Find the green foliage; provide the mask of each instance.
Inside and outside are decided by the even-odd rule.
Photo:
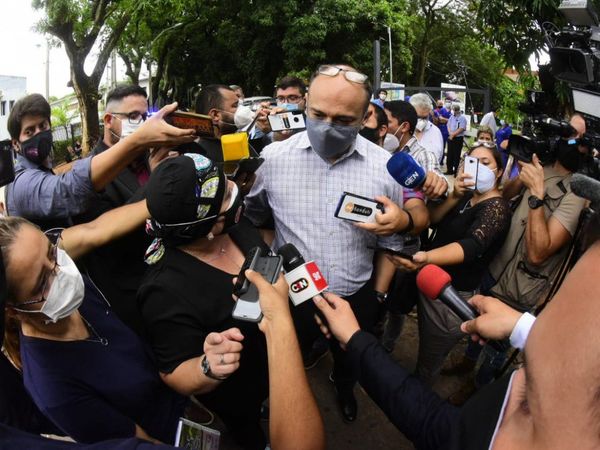
[[[53,163],[55,166],[66,161],[68,153],[67,147],[73,144],[69,138],[65,140],[55,141],[53,143],[54,152],[53,150]]]
[[[74,113],[68,109],[69,103],[66,101],[60,105],[56,106],[51,109],[51,119],[53,127],[63,127],[66,129],[71,122],[73,118]]]

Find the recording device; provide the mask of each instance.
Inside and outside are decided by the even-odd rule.
[[[364,223],[376,223],[375,215],[378,212],[384,213],[384,209],[381,203],[371,199],[354,194],[344,192],[341,197],[335,212],[334,215],[337,218]]]
[[[378,246],[372,247],[374,246],[367,246],[368,249],[373,249],[371,250],[392,254],[390,255],[398,256],[405,259],[412,261],[413,254],[411,254],[405,251],[401,251],[385,247]]]
[[[587,131],[576,143],[590,148],[600,148],[600,31],[597,13],[589,0],[563,0],[559,6],[559,10],[569,23],[561,29],[550,23],[544,23],[543,28],[550,55],[550,65],[540,67],[539,76],[543,92],[527,91],[527,101],[519,106],[520,110],[529,116],[524,123],[522,136],[510,136],[508,150],[517,159],[524,162],[531,162],[532,154],[536,153],[543,164],[554,162],[559,145],[565,145],[564,141],[576,134],[567,122],[550,118],[558,111],[557,97],[555,93],[555,80],[565,81],[572,90],[572,108],[586,119]],[[593,165],[597,165],[591,158],[584,162],[581,170],[595,177],[600,177],[600,170]]]
[[[466,189],[475,190],[478,175],[479,163],[479,159],[471,156],[465,156],[463,173],[471,176],[470,182],[471,180],[474,184],[473,185],[465,186]]]
[[[314,261],[306,262],[296,247],[292,243],[287,243],[280,247],[277,253],[283,258],[283,268],[285,272],[285,278],[289,286],[289,296],[294,306],[298,306],[326,290],[329,287],[327,282]]]
[[[424,266],[417,275],[416,280],[419,289],[428,299],[439,299],[447,306],[463,321],[471,320],[479,315],[476,309],[461,298],[458,293],[451,284],[451,278],[449,274],[438,266],[431,264]]]
[[[271,130],[275,132],[283,131],[298,130],[303,130],[306,128],[304,116],[302,111],[296,110],[294,111],[290,111],[267,116],[270,124]]]
[[[270,256],[266,256],[260,248],[256,247],[248,253],[239,274],[233,289],[233,294],[238,297],[232,313],[232,317],[240,320],[255,322],[259,322],[262,317],[262,312],[260,308],[258,289],[245,277],[245,271],[249,269],[260,273],[268,282],[272,283],[276,282],[282,267],[283,259],[280,255]]]
[[[212,119],[210,116],[177,110],[165,117],[165,121],[171,125],[183,129],[194,129],[197,136],[213,138],[215,137],[215,131]]]
[[[584,175],[582,174],[574,174],[571,179],[570,184],[572,190],[575,195],[590,200],[592,210],[599,212],[600,210],[600,181]]]
[[[426,175],[425,171],[414,159],[410,154],[401,151],[394,154],[387,162],[387,169],[390,175],[403,187],[411,189],[416,189],[422,186],[426,179]]]
[[[15,177],[14,164],[14,160],[11,139],[0,141],[0,188],[14,181]]]

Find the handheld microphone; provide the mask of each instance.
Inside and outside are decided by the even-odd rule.
[[[400,151],[394,154],[387,162],[387,169],[390,175],[402,186],[406,188],[413,189],[421,187],[424,183],[426,179],[426,174],[424,169],[416,162],[412,156],[405,152]]]
[[[277,253],[283,257],[283,268],[285,272],[285,278],[289,286],[289,296],[294,306],[298,306],[308,300],[321,293],[328,288],[327,282],[314,261],[306,262],[296,247],[293,244],[289,243],[280,247]]]
[[[430,299],[439,299],[447,306],[463,321],[471,320],[479,315],[477,310],[460,297],[458,293],[451,284],[451,278],[449,274],[438,266],[432,264],[428,264],[421,269],[416,278],[417,285],[419,289],[424,295]]]
[[[591,201],[591,207],[597,212],[600,208],[600,182],[588,176],[576,173],[571,177],[570,185],[573,192],[578,196]]]

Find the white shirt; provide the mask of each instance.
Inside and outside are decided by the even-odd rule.
[[[275,239],[273,245],[275,250],[285,243],[291,243],[295,245],[306,261],[315,261],[329,284],[329,289],[345,297],[356,292],[370,279],[373,266],[373,250],[367,247],[379,245],[389,248],[401,249],[403,241],[399,235],[380,237],[358,228],[351,222],[333,216],[344,191],[369,198],[384,195],[402,207],[402,188],[388,173],[386,163],[391,156],[387,151],[358,135],[352,150],[333,164],[321,158],[312,148],[306,132],[301,132],[286,140],[269,144],[260,155],[266,160],[256,173],[256,181],[245,200],[247,217],[258,227],[273,217],[275,228]]]
[[[480,126],[486,125],[492,129],[493,135],[492,135],[494,138],[497,131],[497,126],[495,116],[493,111],[490,111],[484,115],[481,121]]]
[[[427,125],[423,131],[418,139],[419,144],[428,150],[434,153],[438,162],[442,159],[444,148],[444,143],[442,134],[438,127],[429,121]]]

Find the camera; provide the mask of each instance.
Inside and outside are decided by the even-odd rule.
[[[563,0],[559,6],[559,10],[570,24],[560,29],[549,23],[543,24],[547,43],[550,48],[550,65],[540,67],[539,75],[542,91],[528,91],[524,102],[518,108],[527,115],[521,136],[516,135],[510,136],[508,150],[517,160],[531,162],[533,153],[537,154],[543,164],[555,162],[557,150],[562,146],[586,146],[591,150],[600,148],[600,31],[597,13],[588,0]],[[577,139],[573,138],[577,131],[566,121],[553,118],[556,114],[556,96],[554,90],[556,80],[567,83],[571,89],[573,110],[586,120],[586,133]],[[590,156],[584,160],[580,171],[600,179],[600,172],[597,161]]]

